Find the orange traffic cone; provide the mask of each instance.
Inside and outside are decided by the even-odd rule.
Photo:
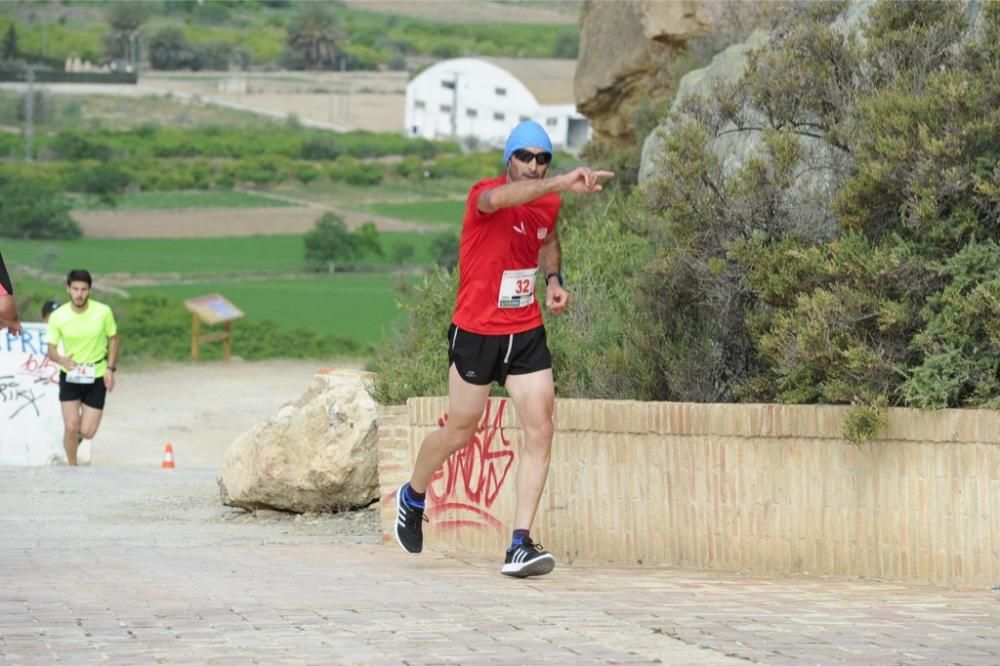
[[[161,464],[161,468],[168,469],[174,469],[175,465],[173,448],[171,443],[167,443],[165,447],[164,453],[163,460]]]

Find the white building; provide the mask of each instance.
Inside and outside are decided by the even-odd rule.
[[[511,129],[522,120],[535,120],[545,127],[556,149],[577,152],[589,138],[591,130],[588,120],[576,111],[572,88],[576,62],[571,60],[457,58],[440,62],[426,69],[409,82],[406,89],[405,130],[408,135],[430,139],[447,138],[472,138],[484,144],[502,148]]]

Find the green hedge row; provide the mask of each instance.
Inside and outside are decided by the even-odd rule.
[[[501,157],[495,152],[485,154],[445,156],[427,162],[413,155],[397,163],[366,161],[347,156],[340,157],[327,163],[276,156],[258,156],[241,159],[217,159],[171,160],[140,158],[106,162],[93,159],[83,159],[74,161],[18,162],[0,163],[0,181],[29,179],[43,182],[55,189],[73,192],[121,191],[127,189],[158,191],[230,189],[236,186],[264,186],[295,182],[306,184],[325,180],[359,186],[376,186],[388,179],[401,178],[416,179],[458,177],[474,180],[499,173]],[[94,182],[107,179],[107,183]]]
[[[427,159],[443,154],[458,154],[461,148],[455,143],[408,138],[392,133],[353,132],[340,134],[301,128],[273,127],[265,131],[211,126],[189,128],[144,125],[124,131],[100,130],[67,130],[54,135],[40,135],[35,137],[34,145],[37,158],[72,160],[88,159],[177,158],[245,158],[265,155],[318,161],[331,160],[344,156],[363,158],[412,155]],[[0,157],[22,156],[24,150],[22,137],[6,133],[0,139]]]

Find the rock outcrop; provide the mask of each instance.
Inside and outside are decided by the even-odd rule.
[[[372,374],[350,370],[329,370],[318,373],[306,393],[296,401],[285,406],[275,415],[240,436],[227,450],[222,472],[218,480],[223,504],[252,510],[268,508],[299,512],[316,512],[365,507],[378,498],[377,439],[376,405],[367,392],[365,384],[372,378]]]
[[[708,66],[688,73],[680,80],[674,103],[675,109],[684,100],[695,94],[710,95],[713,86],[720,82],[728,83],[738,80],[745,71],[748,53],[766,44],[771,37],[765,31],[755,31],[746,41],[732,45],[716,55]],[[746,157],[758,148],[760,141],[760,134],[753,132],[726,134],[714,140],[712,144],[727,170],[733,170],[745,161]],[[683,116],[670,116],[646,138],[643,145],[638,181],[642,183],[656,172],[655,157],[661,153],[667,137]]]
[[[574,83],[574,91],[578,109],[591,120],[596,139],[633,140],[631,113],[642,100],[668,100],[673,94],[673,74],[669,65],[689,40],[712,31],[724,8],[723,2],[695,0],[658,1],[654,0],[626,0],[611,2],[589,0],[582,6],[580,49]]]
[[[801,136],[799,140],[801,168],[787,196],[794,201],[799,212],[792,224],[833,234],[835,224],[829,206],[836,171],[843,169],[844,156],[821,139]],[[744,41],[730,46],[716,55],[708,66],[687,73],[679,83],[672,107],[677,110],[688,97],[698,94],[708,97],[719,82],[731,83],[738,80],[744,73],[750,51],[762,48],[771,40],[771,34],[757,29]],[[720,134],[711,140],[711,148],[727,173],[734,173],[753,155],[761,152],[763,141],[761,133],[754,131],[737,132],[731,122]],[[642,185],[655,176],[658,170],[657,160],[663,153],[667,138],[678,124],[685,121],[685,114],[672,114],[646,138],[643,144],[638,180]],[[843,15],[830,26],[841,34],[857,33],[866,19],[873,0],[855,0]],[[746,110],[749,125],[766,126],[766,120],[759,111]]]

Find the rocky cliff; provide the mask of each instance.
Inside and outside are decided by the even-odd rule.
[[[719,19],[724,3],[694,0],[661,1],[649,0],[624,0],[617,2],[587,0],[581,10],[581,26],[580,49],[574,84],[574,90],[579,110],[590,119],[597,139],[634,139],[630,114],[642,100],[668,100],[674,90],[670,65],[691,39],[711,32]]]

